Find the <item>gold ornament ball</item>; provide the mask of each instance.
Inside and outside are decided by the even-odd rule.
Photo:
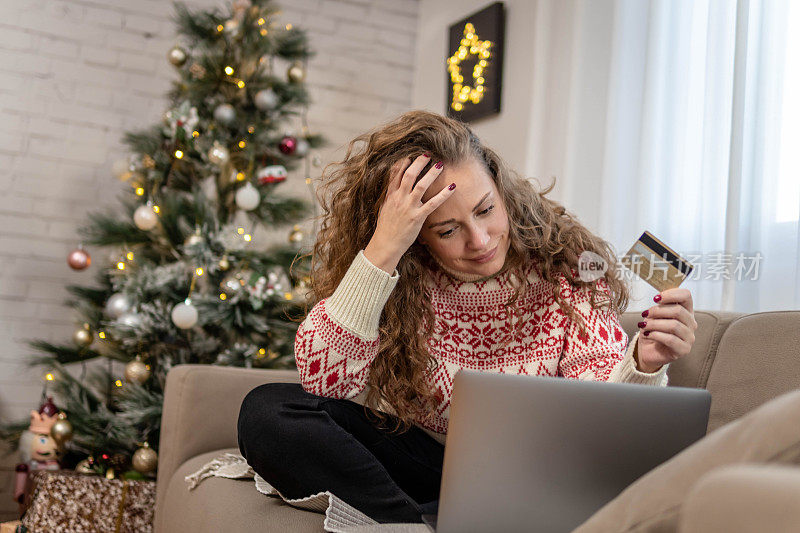
[[[93,341],[93,333],[86,325],[73,333],[73,341],[80,347],[87,347],[91,345]]]
[[[295,83],[300,83],[304,81],[305,77],[305,71],[300,63],[295,63],[290,66],[287,72],[287,77],[290,82]]]
[[[144,180],[144,176],[141,172],[137,171],[129,171],[124,173],[117,176],[117,177],[122,183],[128,182],[131,184],[136,183],[140,183]]]
[[[221,258],[218,264],[219,268],[223,271],[227,271],[229,269],[230,265],[229,261],[226,257],[222,257],[224,258]]]
[[[228,149],[216,142],[215,142],[211,149],[209,150],[208,155],[209,160],[213,163],[218,165],[222,165],[228,162],[230,155]]]
[[[158,462],[157,452],[150,448],[148,443],[143,443],[145,444],[133,454],[132,465],[135,470],[143,474],[153,472],[156,470]]]
[[[62,412],[51,428],[50,435],[59,446],[62,446],[73,437],[73,425],[68,421]]]
[[[142,384],[149,379],[151,372],[147,365],[138,358],[126,364],[124,375],[127,382]]]
[[[180,67],[184,65],[188,57],[186,52],[179,46],[175,46],[168,52],[167,56],[171,64],[177,67]]]
[[[295,225],[289,235],[288,239],[290,243],[297,244],[301,243],[304,239],[304,235],[300,229],[299,225]]]

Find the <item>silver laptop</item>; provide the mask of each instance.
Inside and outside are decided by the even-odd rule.
[[[461,370],[455,377],[443,466],[438,513],[423,515],[423,519],[436,533],[568,532],[577,527],[634,481],[705,435],[707,426],[711,395],[703,389],[595,382]]]

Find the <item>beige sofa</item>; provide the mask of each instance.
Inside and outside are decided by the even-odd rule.
[[[715,461],[702,458],[719,456],[714,447],[730,444],[735,447],[741,428],[730,423],[751,412],[746,419],[773,416],[776,409],[788,412],[782,403],[772,409],[773,415],[750,411],[800,387],[800,310],[749,314],[697,311],[698,328],[692,353],[669,368],[669,386],[706,387],[713,396],[707,437],[644,477],[582,526],[581,531],[677,531],[685,532],[788,531],[800,528],[800,467],[794,467],[797,457],[785,449],[775,462],[744,454],[740,464],[726,465],[703,472],[703,467],[691,466],[692,459],[706,465]],[[265,382],[298,382],[297,372],[186,365],[173,368],[168,375],[161,432],[155,525],[156,533],[200,532],[204,531],[321,532],[324,515],[291,507],[278,499],[258,494],[251,480],[206,479],[190,493],[183,478],[224,451],[237,452],[236,422],[241,401],[250,389]],[[621,323],[631,337],[636,331],[639,313],[624,313]],[[635,515],[640,509],[663,505],[669,509],[644,519]],[[800,434],[800,421],[792,419],[785,421],[789,437]],[[788,395],[787,405],[800,404],[800,392]],[[425,531],[419,524],[407,531]],[[688,465],[691,473],[680,472]]]

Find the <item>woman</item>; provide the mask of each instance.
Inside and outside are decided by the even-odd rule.
[[[239,446],[248,463],[286,498],[300,498],[327,490],[378,522],[416,522],[437,504],[453,377],[460,368],[577,379],[666,385],[666,365],[690,352],[696,327],[691,294],[684,288],[659,293],[631,343],[617,321],[629,298],[610,245],[592,234],[558,204],[536,191],[531,183],[515,174],[462,123],[430,112],[412,111],[351,142],[344,159],[319,188],[323,215],[312,263],[311,309],[297,331],[294,351],[302,384],[265,384],[251,391],[243,402],[239,422]],[[578,256],[587,249],[601,255],[611,267],[603,279],[584,283],[576,272]]]

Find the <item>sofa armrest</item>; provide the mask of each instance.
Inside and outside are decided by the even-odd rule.
[[[689,492],[679,520],[679,533],[767,532],[796,532],[800,521],[800,466],[754,464],[742,464],[716,469],[703,476]]]
[[[156,519],[158,523],[159,507],[171,478],[178,467],[189,459],[203,453],[224,448],[238,447],[237,422],[241,403],[248,392],[259,385],[270,382],[282,382],[299,383],[298,370],[277,370],[251,369],[205,365],[177,365],[171,369],[167,375],[161,423],[157,480]]]

